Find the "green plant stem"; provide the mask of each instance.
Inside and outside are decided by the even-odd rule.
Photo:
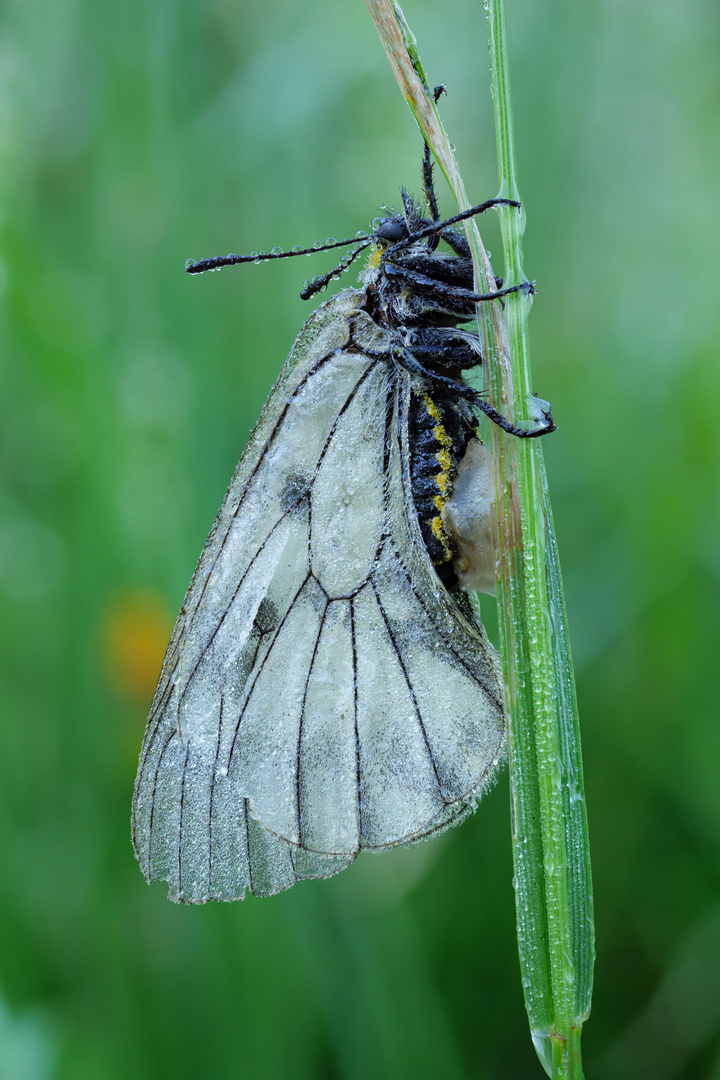
[[[576,698],[562,585],[541,448],[537,441],[515,439],[493,428],[493,445],[498,501],[498,607],[508,720],[513,844],[519,953],[523,988],[533,1041],[547,1074],[558,1080],[582,1080],[579,1033],[590,1008],[594,951],[593,910]],[[494,405],[517,423],[534,420],[527,329],[531,297],[519,292],[506,297],[504,315],[497,303],[482,305],[478,320],[488,362],[490,393]],[[462,210],[470,205],[448,141],[437,113],[413,36],[400,9],[388,0],[366,0],[400,87]],[[502,0],[488,0],[488,15],[501,197],[520,199],[515,178],[513,132]],[[504,207],[499,210],[505,257],[505,279],[508,286],[526,281],[522,267],[523,210]],[[480,290],[485,291],[495,277],[473,221],[468,229]]]
[[[509,723],[509,747],[518,938],[523,986],[533,1039],[541,1059],[551,1077],[581,1078],[580,1029],[590,1010],[594,953],[593,908],[577,708],[563,593],[541,445],[494,434],[494,456],[498,494],[501,564],[498,585],[498,606]],[[493,400],[517,421],[528,418],[532,403],[527,322],[531,299],[523,294],[508,295],[505,312],[509,349],[499,348],[490,367],[490,387]],[[514,148],[503,0],[489,0],[487,6],[501,196],[519,200],[514,165]],[[523,283],[521,238],[524,230],[524,212],[500,207],[507,284]]]

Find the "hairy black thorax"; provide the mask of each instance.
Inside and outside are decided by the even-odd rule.
[[[459,584],[453,566],[454,548],[443,522],[442,511],[453,491],[458,468],[470,440],[477,437],[477,415],[460,390],[467,387],[461,373],[482,363],[478,338],[460,327],[475,317],[475,301],[467,298],[474,288],[473,265],[466,240],[451,227],[418,239],[412,238],[434,224],[421,216],[419,208],[403,190],[405,212],[381,219],[375,226],[373,248],[364,274],[365,292],[364,310],[389,334],[391,361],[415,374],[408,421],[408,439],[412,496],[423,540],[441,581],[451,591]],[[450,250],[438,249],[441,238]]]

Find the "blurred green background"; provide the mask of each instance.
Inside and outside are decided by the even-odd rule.
[[[406,184],[419,191],[420,142],[362,2],[268,0],[262,6],[221,0],[3,0],[0,45],[0,201],[2,256],[0,557],[2,704],[0,739],[0,1080],[92,1080],[221,1078],[523,1080],[542,1075],[528,1038],[516,957],[506,776],[467,824],[431,844],[360,861],[333,881],[303,883],[278,898],[196,909],[173,906],[141,879],[129,843],[129,801],[145,715],[171,623],[244,442],[308,308],[297,296],[305,278],[330,268],[330,257],[240,268],[192,280],[182,272],[185,259],[354,235]],[[507,1],[520,185],[527,206],[526,269],[540,286],[531,322],[536,390],[552,402],[560,430],[545,443],[577,666],[595,883],[598,947],[595,1000],[583,1043],[588,1080],[720,1078],[720,596],[718,234],[720,6],[710,0]],[[407,0],[429,79],[449,86],[441,110],[472,196],[479,202],[497,188],[482,3]],[[484,227],[502,273],[495,223]]]

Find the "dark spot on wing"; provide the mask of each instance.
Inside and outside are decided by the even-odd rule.
[[[283,488],[280,495],[280,504],[283,511],[287,512],[292,510],[309,490],[310,482],[307,478],[298,473],[291,473],[287,477]]]
[[[279,620],[279,616],[275,603],[264,597],[260,604],[254,620],[254,628],[262,634],[274,631],[278,624]]]

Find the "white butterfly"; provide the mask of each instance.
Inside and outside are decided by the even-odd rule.
[[[206,544],[172,635],[149,718],[135,790],[132,836],[145,878],[167,880],[170,899],[192,903],[277,893],[301,878],[328,877],[350,864],[361,849],[377,851],[426,838],[465,818],[490,780],[504,750],[502,695],[495,654],[467,598],[454,587],[478,523],[463,526],[462,515],[475,498],[464,481],[461,511],[454,515],[449,495],[458,465],[443,450],[474,463],[469,473],[480,477],[472,414],[459,382],[442,375],[462,352],[465,368],[479,361],[456,323],[472,316],[472,278],[460,237],[444,229],[457,255],[436,254],[437,238],[412,238],[426,223],[407,199],[405,213],[382,222],[373,238],[379,246],[362,290],[345,290],[319,308],[304,326],[255,427]],[[429,552],[435,536],[455,553],[453,584],[447,589]],[[426,485],[437,482],[443,494],[431,496],[445,516],[422,519]],[[447,436],[429,393],[438,388],[446,416],[464,435]],[[427,359],[439,340],[452,356]],[[435,454],[412,442],[435,438]],[[465,286],[453,286],[461,262]],[[462,550],[457,535],[463,529],[470,538]]]

